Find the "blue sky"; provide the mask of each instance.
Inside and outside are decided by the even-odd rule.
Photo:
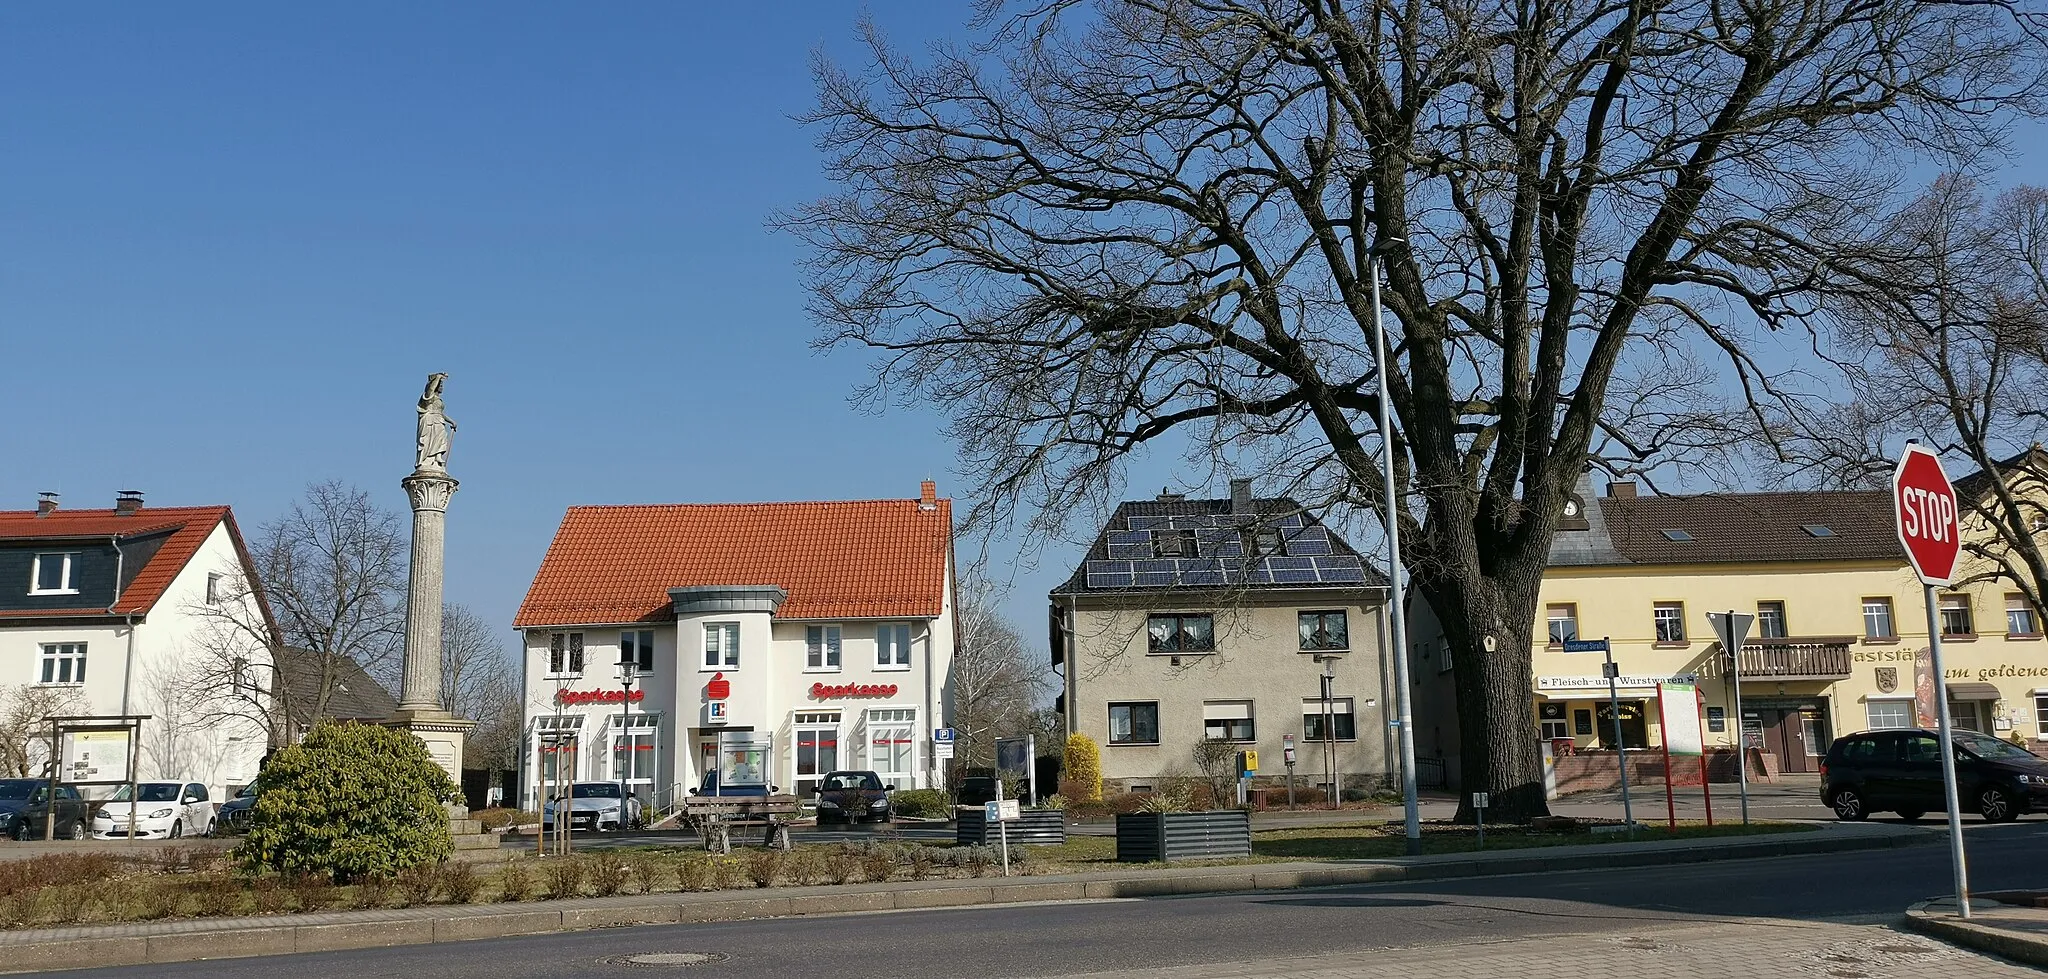
[[[815,353],[801,303],[795,242],[764,227],[770,211],[825,192],[811,136],[789,118],[811,103],[807,57],[819,46],[849,54],[858,8],[848,4],[434,5],[374,3],[316,10],[300,5],[11,4],[0,10],[0,280],[0,386],[13,394],[16,422],[0,428],[0,508],[27,508],[40,490],[62,491],[67,506],[109,506],[116,489],[141,488],[155,505],[230,503],[247,529],[274,517],[314,481],[337,478],[365,487],[396,511],[412,460],[413,403],[428,371],[448,371],[448,409],[459,424],[450,467],[463,482],[450,513],[448,595],[509,630],[510,619],[566,505],[587,503],[909,497],[930,476],[949,494],[964,492],[933,412],[858,413],[845,401],[868,367],[863,352]],[[1076,550],[1054,548],[1041,567],[1020,569],[1008,609],[1029,640],[1042,645],[1044,591],[1070,568]],[[906,43],[960,29],[965,4],[890,2],[876,19]]]

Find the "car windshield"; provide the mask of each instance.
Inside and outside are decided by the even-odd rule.
[[[579,783],[573,786],[573,798],[620,798],[619,786],[612,783]]]
[[[0,781],[0,800],[21,800],[29,798],[32,791],[45,783],[34,780],[24,779],[8,779]]]
[[[141,802],[173,802],[179,800],[180,783],[145,783],[139,786]],[[130,786],[123,785],[110,797],[110,801],[128,801],[130,797]]]
[[[1991,760],[2039,760],[2039,756],[2011,743],[1979,734],[1958,734],[1954,739],[1956,743],[1980,759]]]
[[[880,790],[882,787],[878,777],[870,773],[837,773],[826,776],[822,786],[823,791],[846,790]]]

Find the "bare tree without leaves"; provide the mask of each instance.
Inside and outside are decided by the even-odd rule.
[[[1588,3],[1559,0],[1143,0],[984,5],[973,45],[902,56],[869,28],[870,63],[852,71],[820,60],[815,125],[837,192],[779,220],[812,247],[813,308],[828,344],[868,346],[883,358],[871,394],[944,406],[969,470],[984,477],[969,522],[983,528],[1023,519],[1047,537],[1100,500],[1133,449],[1178,439],[1194,457],[1223,458],[1326,508],[1378,507],[1377,442],[1394,445],[1410,580],[1440,614],[1455,664],[1466,788],[1491,791],[1495,817],[1514,821],[1546,812],[1528,691],[1535,603],[1550,543],[1573,484],[1590,465],[1634,473],[1706,459],[1734,437],[1716,375],[1758,405],[1783,395],[1749,341],[1806,315],[1813,262],[1915,158],[1992,148],[2040,90],[2031,15],[2007,3],[1904,0],[1784,0]],[[1391,432],[1376,431],[1378,365],[1370,343],[1376,256],[1383,256],[1393,352]]]
[[[191,609],[205,624],[196,641],[202,646],[185,677],[202,719],[246,718],[262,725],[273,747],[292,741],[295,727],[325,716],[342,675],[337,657],[356,661],[374,676],[395,674],[403,644],[407,545],[396,516],[377,507],[365,492],[334,481],[310,485],[304,498],[281,518],[260,528],[251,544],[256,581],[225,581],[218,601]],[[316,655],[286,658],[291,662],[313,664],[319,675],[285,684],[275,673],[279,647],[305,650]]]
[[[2011,582],[2037,610],[2048,591],[2048,561],[2041,539],[2048,530],[2048,459],[2037,447],[2048,427],[2048,190],[2021,185],[1988,198],[1970,177],[1952,173],[1882,221],[1854,261],[1827,266],[1831,288],[1826,352],[1845,372],[1848,398],[1810,415],[1787,414],[1777,420],[1776,460],[1824,485],[1884,486],[1895,464],[1897,442],[1919,437],[1951,463],[1967,462],[1974,473],[1956,473],[1964,520],[1977,532],[1964,534],[1964,547],[1976,570],[1961,585],[1997,578]]]
[[[55,716],[77,716],[87,713],[85,701],[79,688],[20,685],[0,690],[0,771],[14,777],[37,777],[46,774],[45,766],[55,759],[49,718]]]
[[[462,605],[447,604],[443,612],[442,663],[443,704],[458,717],[477,722],[465,742],[465,767],[502,769],[515,766],[522,736],[518,669],[509,646],[483,618]]]
[[[1001,589],[978,564],[963,569],[956,582],[957,632],[951,677],[954,700],[952,721],[957,732],[955,770],[994,766],[996,739],[1032,734],[1033,715],[1048,683],[1043,669],[1034,661],[1019,631],[1000,614]],[[1041,738],[1040,749],[1049,751],[1052,746]]]

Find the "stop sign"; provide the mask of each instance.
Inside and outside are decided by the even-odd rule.
[[[1910,563],[1923,585],[1945,586],[1952,582],[1960,550],[1957,501],[1953,487],[1934,453],[1917,444],[1909,444],[1900,458],[1892,482],[1896,523],[1899,539]]]

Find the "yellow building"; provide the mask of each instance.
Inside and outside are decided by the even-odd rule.
[[[1613,748],[1617,731],[1600,653],[1565,652],[1567,640],[1607,638],[1620,674],[1620,739],[1631,748],[1660,745],[1656,683],[1696,680],[1705,698],[1705,744],[1733,748],[1737,731],[1733,675],[1706,613],[1733,611],[1756,617],[1741,662],[1742,727],[1777,772],[1814,772],[1835,734],[1932,724],[1934,710],[1924,594],[1899,551],[1888,492],[1785,492],[1675,496],[1638,496],[1632,483],[1615,483],[1599,498],[1584,484],[1552,549],[1540,599],[1532,676],[1531,733],[1563,754]],[[2032,741],[2048,733],[2048,645],[2044,645],[2042,617],[2006,580],[1980,580],[1939,595],[1949,699],[1957,726]],[[1418,677],[1439,677],[1418,709],[1418,737],[1448,759],[1456,757],[1455,724],[1428,714],[1448,709],[1448,668],[1435,622],[1424,608],[1413,629]]]

